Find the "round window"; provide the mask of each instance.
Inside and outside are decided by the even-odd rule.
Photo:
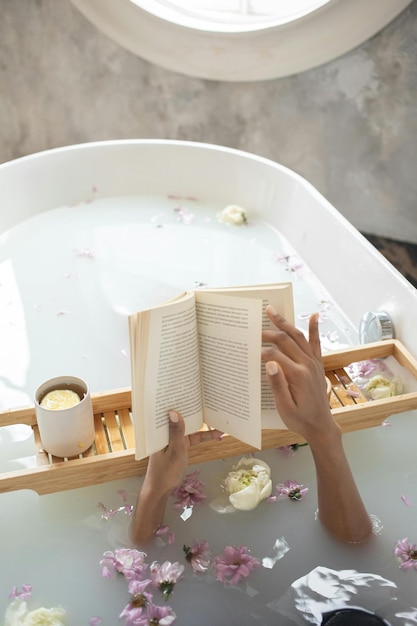
[[[338,57],[364,42],[387,24],[410,4],[412,0],[72,0],[73,4],[100,29],[125,48],[151,62],[186,75],[212,80],[235,81],[265,80],[300,73]]]

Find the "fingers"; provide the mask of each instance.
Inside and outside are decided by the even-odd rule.
[[[212,429],[193,433],[184,438],[185,426],[184,420],[181,413],[177,411],[172,410],[168,412],[169,418],[169,430],[170,446],[177,448],[185,442],[189,445],[196,445],[200,443],[215,440],[220,440],[224,433],[216,429]]]
[[[309,344],[313,354],[316,358],[321,359],[321,349],[319,333],[318,324],[318,313],[314,313],[316,314],[311,315],[309,321]]]
[[[308,343],[303,333],[292,324],[286,320],[272,307],[269,304],[266,309],[266,313],[268,317],[272,322],[276,328],[263,331],[262,336],[263,342],[276,344],[282,352],[293,358],[299,353],[305,352]]]
[[[268,361],[265,365],[266,376],[274,396],[275,402],[278,410],[284,413],[294,407],[294,401],[289,388],[288,383],[278,363],[274,361]]]
[[[284,365],[288,359],[295,363],[303,362],[306,358],[321,358],[321,353],[318,326],[318,314],[316,313],[311,316],[309,322],[309,340],[306,339],[303,332],[298,329],[292,324],[283,318],[274,308],[269,305],[266,309],[266,314],[273,323],[276,329],[265,330],[262,334],[262,340],[264,344],[262,350],[262,356],[263,360],[268,361],[276,360]]]
[[[216,440],[220,441],[224,433],[216,429],[204,431],[199,431],[188,436],[190,445],[196,445],[200,443]]]
[[[297,343],[301,340],[301,342],[305,339],[304,335],[292,324],[286,320],[283,316],[279,314],[273,306],[269,305],[266,308],[266,313],[268,317],[279,330],[283,330],[287,334]]]

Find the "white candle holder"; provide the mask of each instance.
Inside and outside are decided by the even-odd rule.
[[[57,457],[74,457],[86,451],[92,444],[95,438],[94,417],[91,397],[88,385],[84,380],[71,376],[60,376],[49,380],[40,385],[35,393],[35,408],[40,437],[44,450]],[[41,406],[42,399],[50,392],[60,390],[72,390],[80,397],[80,401],[69,408],[52,409]]]

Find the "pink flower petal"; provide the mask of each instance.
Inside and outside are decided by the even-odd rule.
[[[126,502],[127,500],[127,491],[124,489],[119,489],[117,493],[120,498],[123,502]]]
[[[360,397],[360,393],[356,392],[356,391],[349,389],[346,390],[347,395],[348,395],[353,398],[357,398]]]
[[[87,248],[79,250],[76,251],[76,256],[88,259],[94,259],[95,257],[94,253],[91,249]]]
[[[173,545],[175,542],[175,534],[174,532],[170,532],[168,535],[168,543],[169,545]]]

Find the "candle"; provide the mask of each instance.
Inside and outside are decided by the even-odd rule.
[[[52,410],[57,410],[66,409],[72,407],[77,404],[81,401],[80,397],[75,391],[68,389],[59,389],[48,392],[44,397],[40,403],[41,406],[47,409]]]
[[[36,418],[43,450],[58,458],[69,458],[78,456],[87,450],[93,444],[95,437],[94,415],[91,396],[88,385],[84,380],[73,376],[60,376],[49,380],[40,385],[35,392],[35,408]]]

